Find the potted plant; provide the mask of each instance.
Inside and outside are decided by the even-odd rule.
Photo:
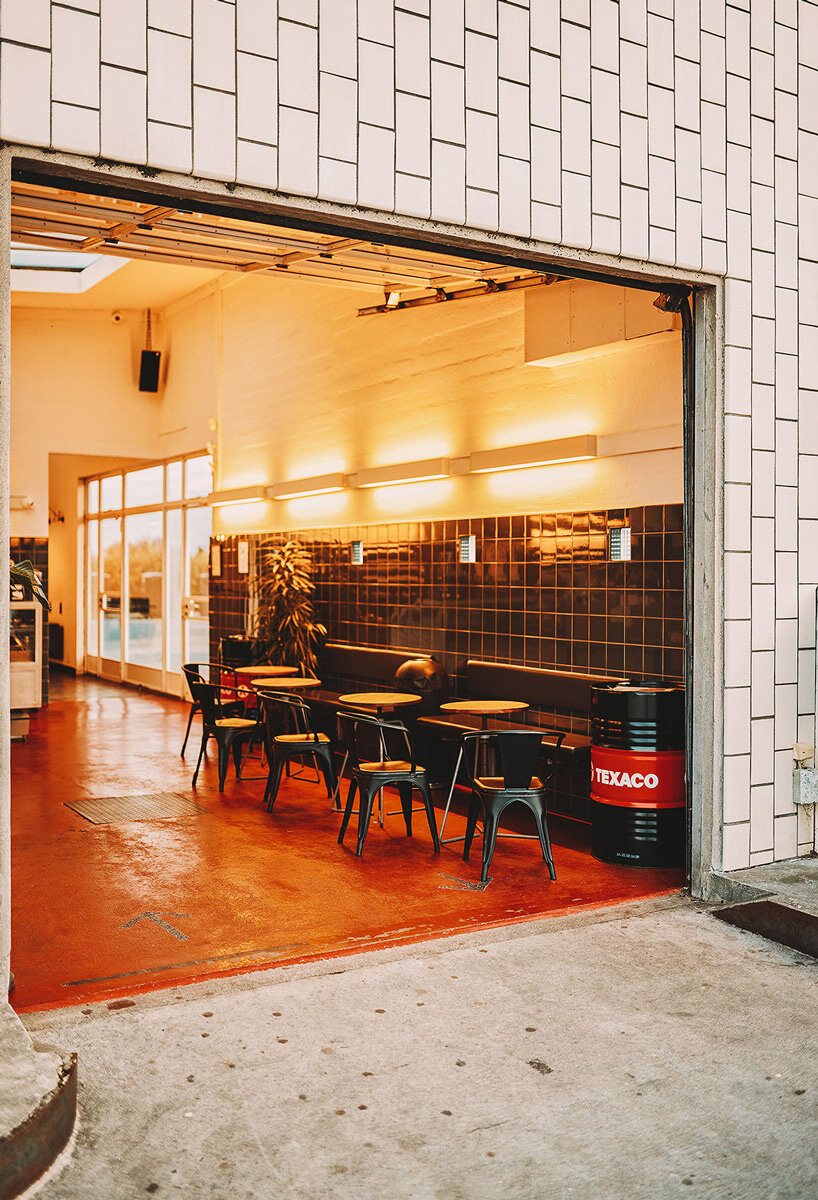
[[[255,612],[253,624],[257,659],[279,664],[300,667],[305,673],[317,671],[317,649],[327,632],[326,627],[315,620],[312,601],[315,586],[311,577],[311,557],[298,541],[288,541],[282,545],[268,544],[259,547],[259,560],[254,588]]]

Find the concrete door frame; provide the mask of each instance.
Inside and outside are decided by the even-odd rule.
[[[41,176],[44,185],[54,176],[95,185],[101,192],[122,188],[143,193],[180,195],[192,205],[219,205],[236,213],[254,211],[295,222],[378,232],[387,240],[402,240],[494,257],[635,286],[679,285],[695,289],[694,319],[695,349],[694,543],[692,580],[695,629],[692,705],[696,733],[694,757],[687,771],[693,824],[691,888],[695,896],[708,896],[712,873],[721,866],[721,823],[723,698],[722,547],[723,463],[723,279],[711,275],[587,252],[509,235],[454,229],[437,222],[362,210],[318,200],[269,194],[254,188],[115,163],[100,163],[86,158],[24,146],[0,146],[0,500],[0,544],[8,545],[10,394],[10,194],[12,170],[18,166]],[[8,607],[3,605],[0,623],[0,702],[3,714],[0,730],[0,981],[8,978],[10,945],[10,793]],[[0,589],[7,595],[8,563],[3,555]]]

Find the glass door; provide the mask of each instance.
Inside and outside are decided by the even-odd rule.
[[[209,549],[212,526],[212,513],[210,507],[196,507],[185,510],[185,545],[183,614],[185,662],[208,662],[210,657],[209,642]]]
[[[163,514],[161,510],[125,516],[125,527],[127,599],[127,618],[125,632],[124,677],[129,681],[161,690],[163,686]]]
[[[121,676],[122,652],[121,608],[122,596],[122,544],[121,519],[117,517],[100,520],[99,583],[98,605],[99,619],[99,672],[104,677],[119,680]]]

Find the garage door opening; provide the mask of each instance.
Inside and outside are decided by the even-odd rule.
[[[683,684],[687,671],[683,338],[678,285],[633,286],[460,247],[416,243],[373,227],[341,230],[119,190],[118,194],[20,177],[13,198],[14,238],[28,245],[127,261],[84,291],[14,294],[14,402],[36,412],[35,397],[49,396],[37,440],[40,468],[52,454],[49,507],[66,518],[41,530],[21,522],[16,554],[28,538],[47,559],[50,595],[63,605],[63,668],[25,743],[14,749],[13,803],[19,878],[51,881],[48,912],[34,883],[16,888],[13,956],[20,1008],[49,1007],[217,974],[395,944],[665,892],[684,885],[684,868],[653,870],[600,862],[590,855],[590,694],[595,683]],[[481,884],[479,838],[464,864],[461,840],[436,855],[420,812],[409,840],[397,814],[372,827],[361,858],[337,845],[339,817],[307,773],[287,779],[271,815],[261,806],[267,767],[257,758],[219,793],[214,754],[190,787],[200,729],[195,722],[186,759],[178,754],[189,715],[169,634],[187,602],[183,524],[202,511],[213,521],[206,553],[210,664],[252,656],[260,574],[274,548],[295,540],[310,554],[316,618],[327,628],[312,705],[317,729],[335,739],[339,694],[390,690],[401,661],[432,654],[448,672],[450,699],[525,703],[513,724],[564,735],[550,805],[557,880],[552,884],[535,843],[499,838],[487,885]],[[460,735],[425,711],[416,731],[434,777],[438,825],[447,799]],[[171,464],[205,460],[213,473],[209,496],[169,492]],[[139,392],[138,373],[148,311],[161,364],[158,393]],[[158,469],[163,495],[129,504],[127,480]],[[102,586],[103,532],[119,549],[119,586]],[[446,836],[464,834],[466,792],[456,788]],[[118,655],[102,656],[107,616],[119,624]],[[111,801],[99,821],[82,813],[83,801]],[[119,479],[117,497],[103,505],[102,481]],[[137,544],[159,547],[138,572]],[[85,916],[77,937],[67,934],[78,902]],[[151,695],[114,685],[116,678],[156,690]],[[148,640],[161,662],[142,662]],[[506,832],[531,832],[521,817]]]

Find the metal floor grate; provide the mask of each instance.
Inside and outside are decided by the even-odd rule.
[[[141,820],[152,820],[204,815],[209,811],[183,795],[172,793],[148,793],[150,794],[113,797],[91,798],[77,801],[64,805],[90,822],[97,824],[118,823]]]

